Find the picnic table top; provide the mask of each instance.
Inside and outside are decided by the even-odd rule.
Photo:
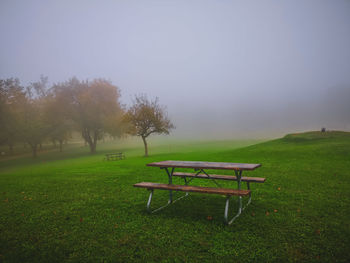
[[[253,170],[261,166],[261,164],[238,163],[218,162],[214,162],[192,161],[175,161],[167,160],[169,161],[165,161],[150,163],[146,165],[148,166],[164,168],[168,167],[181,168],[207,169],[212,169],[233,170]]]

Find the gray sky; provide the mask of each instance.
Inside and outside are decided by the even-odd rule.
[[[350,130],[350,0],[268,1],[199,0],[119,1],[74,1],[34,1],[0,0],[0,78],[17,77],[25,84],[38,80],[41,74],[48,76],[51,82],[64,81],[73,76],[83,79],[102,77],[110,80],[122,90],[122,103],[129,104],[134,94],[145,93],[150,97],[158,96],[161,103],[167,105],[169,114],[177,127],[175,135],[189,137],[195,136],[216,138],[263,137],[276,136],[291,132],[322,128]]]

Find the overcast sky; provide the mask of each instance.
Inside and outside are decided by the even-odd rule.
[[[269,137],[282,135],[286,133],[321,128],[350,130],[350,0],[250,1],[216,0],[132,1],[76,0],[38,1],[0,0],[0,78],[17,77],[25,84],[38,80],[41,74],[48,77],[51,83],[64,81],[73,76],[83,79],[102,77],[110,80],[122,90],[122,103],[129,104],[134,94],[146,93],[150,98],[158,96],[161,103],[167,105],[168,112],[176,127],[175,135],[189,137],[235,138],[248,137]]]

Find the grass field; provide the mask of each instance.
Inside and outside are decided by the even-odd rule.
[[[149,159],[142,157],[142,148],[125,144],[104,144],[99,147],[99,154],[91,156],[84,147],[70,146],[62,153],[49,151],[35,160],[26,155],[16,158],[0,158],[0,262],[244,262],[350,262],[350,134],[341,132],[331,132],[323,133],[313,132],[302,134],[292,134],[280,139],[259,143],[251,141],[182,142],[151,144]],[[225,198],[221,196],[194,194],[157,213],[148,215],[145,208],[148,195],[147,190],[131,187],[134,183],[146,181],[167,183],[167,178],[162,170],[145,166],[146,163],[163,160],[190,160],[261,163],[262,167],[244,175],[266,177],[266,183],[252,185],[253,202],[230,227],[223,224]],[[127,158],[121,161],[103,161],[103,153],[123,150]],[[155,191],[152,205],[157,206],[166,203],[167,195],[166,191]],[[195,181],[195,185],[212,186],[209,181]],[[178,177],[174,183],[182,183]],[[221,170],[214,173],[226,173]]]

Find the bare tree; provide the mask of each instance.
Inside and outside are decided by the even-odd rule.
[[[133,104],[127,112],[126,117],[126,121],[130,123],[131,125],[128,133],[133,135],[140,136],[143,141],[145,149],[145,156],[148,157],[148,147],[146,138],[152,134],[169,134],[170,130],[176,128],[171,122],[167,115],[166,108],[158,104],[158,98],[152,101],[149,101],[146,95],[140,95],[135,97]]]

